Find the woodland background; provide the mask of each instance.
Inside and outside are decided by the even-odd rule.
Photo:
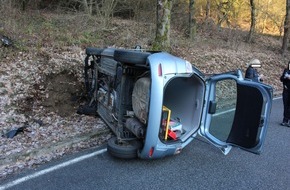
[[[85,47],[101,47],[132,48],[136,45],[140,45],[145,49],[166,50],[189,61],[204,73],[211,74],[240,69],[245,72],[247,64],[251,59],[256,58],[262,62],[262,72],[266,77],[264,82],[272,86],[277,97],[281,95],[282,85],[279,79],[290,58],[288,32],[288,10],[289,0],[198,0],[194,1],[184,0],[175,1],[164,0],[51,0],[0,0],[0,38],[2,42],[0,48],[0,179],[27,168],[31,168],[66,154],[102,144],[111,136],[110,132],[99,118],[80,115],[76,114],[77,107],[86,101],[84,91],[83,66]],[[26,129],[13,138],[6,138],[7,132],[22,127]]]
[[[251,42],[256,39],[251,35],[260,34],[265,34],[288,38],[289,16],[288,12],[289,0],[267,0],[263,1],[257,0],[181,0],[135,0],[69,0],[1,0],[2,20],[1,27],[3,35],[11,35],[11,29],[18,30],[16,21],[20,24],[28,22],[24,27],[21,33],[29,34],[36,29],[45,29],[44,27],[37,28],[38,22],[45,24],[49,32],[53,32],[57,33],[63,31],[50,31],[55,30],[54,25],[57,26],[52,20],[40,21],[36,15],[41,16],[41,13],[47,12],[60,14],[64,14],[68,17],[77,14],[81,14],[86,17],[82,22],[90,22],[89,19],[98,19],[94,31],[88,31],[81,28],[75,30],[83,32],[78,35],[79,41],[70,41],[73,39],[61,39],[59,40],[67,43],[80,44],[86,45],[86,40],[92,43],[99,37],[100,32],[113,29],[111,23],[112,19],[118,17],[124,19],[128,19],[139,23],[142,31],[142,24],[147,23],[153,24],[151,32],[156,35],[153,39],[157,40],[161,27],[167,30],[160,34],[163,38],[162,41],[166,40],[166,34],[170,34],[171,28],[175,29],[194,40],[196,33],[202,25],[207,24],[214,26],[219,30],[226,28],[233,30],[238,30],[249,31],[246,41]],[[16,13],[37,14],[26,17],[17,18],[11,16]],[[288,47],[288,41],[283,48]]]

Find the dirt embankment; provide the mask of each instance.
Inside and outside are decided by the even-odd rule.
[[[82,74],[83,64],[83,50],[79,48],[71,48],[67,47],[58,53],[48,50],[43,50],[42,55],[35,56],[18,52],[15,57],[8,57],[1,62],[0,93],[0,103],[1,107],[0,116],[0,148],[1,152],[0,161],[0,178],[1,178],[27,167],[32,167],[60,156],[66,153],[98,145],[104,143],[110,135],[109,131],[99,119],[94,117],[84,116],[76,114],[77,108],[86,101],[84,98],[84,90]],[[9,131],[21,128],[24,127],[24,132],[20,131],[15,137],[11,138],[6,137]]]

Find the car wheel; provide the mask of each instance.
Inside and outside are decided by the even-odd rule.
[[[115,157],[125,159],[130,159],[137,158],[138,154],[137,155],[138,150],[142,147],[142,143],[141,142],[137,140],[125,141],[119,142],[117,138],[115,137],[113,137],[108,140],[107,149],[108,153]]]
[[[133,51],[123,50],[115,50],[114,55],[114,59],[117,61],[124,63],[132,64],[137,65],[146,65],[146,63],[147,57],[152,53],[146,52]]]
[[[90,47],[86,48],[86,54],[89,55],[93,55],[100,56],[104,49],[100,48],[99,48]]]

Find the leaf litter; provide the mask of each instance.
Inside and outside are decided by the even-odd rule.
[[[23,169],[33,167],[61,156],[82,149],[96,146],[105,142],[110,136],[110,132],[107,130],[103,137],[85,138],[85,140],[70,144],[68,140],[83,136],[106,129],[105,125],[96,117],[87,116],[76,114],[77,107],[86,101],[85,98],[83,83],[83,61],[84,57],[83,50],[79,48],[74,47],[72,48],[64,48],[59,54],[51,49],[42,49],[42,55],[33,55],[19,52],[16,57],[6,57],[6,59],[0,62],[1,66],[0,71],[0,145],[0,179]],[[65,142],[67,143],[61,146],[58,145]],[[58,148],[51,148],[52,144]]]

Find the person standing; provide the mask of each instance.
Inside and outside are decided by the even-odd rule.
[[[282,126],[286,126],[290,127],[290,92],[290,62],[289,60],[287,68],[285,68],[283,72],[281,78],[280,76],[280,80],[283,84],[283,90],[282,94],[284,110],[283,111],[283,120],[281,124]]]
[[[258,59],[254,59],[249,62],[248,67],[245,74],[245,78],[249,79],[256,82],[263,82],[263,80],[264,76],[261,74],[259,74],[259,70],[261,67],[261,63]]]

